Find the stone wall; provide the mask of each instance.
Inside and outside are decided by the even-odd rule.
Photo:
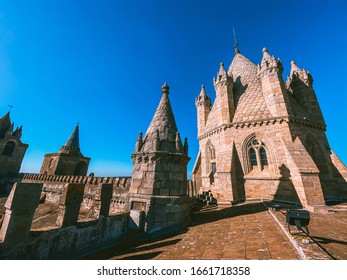
[[[45,195],[45,201],[54,204],[58,204],[65,184],[68,183],[80,183],[85,185],[85,189],[81,206],[81,211],[88,216],[91,217],[96,216],[92,213],[95,207],[95,197],[100,195],[101,187],[104,184],[112,184],[112,195],[110,209],[110,214],[112,215],[124,212],[128,210],[129,190],[131,182],[130,177],[100,177],[88,176],[56,175],[32,174],[28,173],[26,174],[22,174],[22,182],[33,183],[43,183],[43,192]]]
[[[70,258],[74,255],[78,255],[80,250],[88,250],[92,247],[100,246],[106,242],[114,241],[123,236],[127,233],[129,216],[129,212],[125,212],[111,215],[109,211],[112,193],[112,184],[101,184],[100,191],[95,192],[93,215],[84,220],[80,219],[82,209],[81,204],[85,197],[85,185],[82,183],[66,183],[61,191],[61,195],[55,213],[51,203],[39,203],[44,183],[25,183],[21,182],[14,185],[8,198],[5,205],[6,210],[0,231],[0,259],[43,259]],[[41,227],[32,227],[34,217],[38,212],[42,215],[35,220],[45,219],[48,221]]]
[[[324,203],[323,196],[340,196],[346,194],[343,163],[332,154],[332,159],[329,158],[330,152],[324,131],[316,127],[312,127],[305,123],[299,124],[288,118],[258,121],[252,123],[232,124],[212,130],[199,138],[200,146],[200,154],[197,159],[194,169],[194,178],[198,187],[201,183],[201,191],[211,190],[218,201],[227,203],[244,198],[249,199],[260,198],[275,199],[305,204],[310,203]],[[252,139],[257,139],[266,151],[268,165],[263,168],[252,168],[249,157],[248,148]],[[311,155],[307,146],[307,141],[314,141],[315,148],[318,152],[319,158]],[[216,162],[216,172],[211,179],[211,162]],[[209,155],[212,146],[216,156],[215,160],[211,160]],[[306,185],[311,185],[316,187],[304,189]],[[312,198],[320,195],[320,198]]]
[[[117,240],[127,233],[128,213],[123,213],[115,216],[105,217],[101,217],[97,220],[86,222],[80,222],[73,226],[62,228],[42,229],[29,232],[28,242],[21,243],[16,246],[10,246],[5,243],[0,243],[0,259],[70,259],[78,256],[81,251],[91,249],[106,243]]]

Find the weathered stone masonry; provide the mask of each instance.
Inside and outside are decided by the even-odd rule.
[[[346,167],[330,148],[325,134],[326,126],[314,91],[312,87],[313,79],[308,71],[301,69],[292,61],[290,75],[285,84],[282,78],[283,65],[280,59],[277,60],[263,48],[263,57],[260,64],[256,66],[236,49],[234,58],[227,72],[222,63],[214,81],[216,96],[213,105],[203,86],[196,100],[198,124],[199,153],[194,166],[193,179],[200,192],[211,190],[220,203],[228,203],[248,199],[265,199],[295,202],[313,211],[318,209],[331,199],[347,197]]]

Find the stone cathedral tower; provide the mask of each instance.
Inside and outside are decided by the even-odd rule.
[[[189,210],[190,202],[187,192],[187,165],[190,159],[188,156],[188,143],[186,138],[182,144],[170,103],[169,96],[169,86],[165,83],[162,87],[162,97],[152,120],[144,136],[140,133],[136,143],[135,151],[132,155],[132,159],[134,166],[132,176],[132,182],[130,190],[130,204],[132,217],[143,217],[137,220],[138,227],[150,234],[163,231],[179,229],[185,226],[189,219]]]
[[[18,128],[14,129],[14,123],[11,122],[10,117],[10,112],[9,112],[0,119],[0,178],[2,177],[17,176],[20,170],[23,159],[27,149],[28,145],[21,142],[22,132],[22,125]]]
[[[90,158],[84,157],[80,150],[79,139],[79,125],[77,124],[74,130],[65,144],[63,145],[58,153],[45,154],[43,163],[41,167],[40,173],[50,175],[71,175],[86,176],[88,169]]]
[[[216,97],[213,103],[203,87],[196,100],[198,127],[199,153],[196,160],[193,172],[193,178],[197,187],[202,191],[211,190],[218,201],[227,203],[241,201],[247,199],[265,199],[294,202],[314,211],[324,209],[326,201],[347,196],[347,168],[331,149],[325,134],[326,126],[312,85],[313,81],[312,75],[292,62],[289,76],[285,83],[282,77],[283,66],[281,60],[274,57],[264,48],[260,64],[256,65],[239,52],[236,44],[234,57],[227,71],[222,63],[214,81]]]

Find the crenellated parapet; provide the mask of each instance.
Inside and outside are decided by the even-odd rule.
[[[21,181],[27,183],[42,183],[43,187],[42,191],[46,202],[58,205],[63,194],[64,186],[69,183],[74,184],[82,184],[85,186],[81,206],[81,217],[90,219],[99,216],[95,210],[96,205],[99,204],[98,200],[100,196],[101,190],[104,185],[110,185],[112,190],[110,201],[109,214],[113,215],[127,211],[129,191],[131,182],[131,177],[106,177],[84,176],[62,175],[52,175],[40,174],[26,173],[21,175]]]
[[[112,241],[127,234],[127,224],[129,212],[119,212],[114,215],[110,215],[110,207],[113,185],[101,183],[97,186],[97,190],[94,195],[94,205],[92,209],[95,215],[83,219],[82,210],[87,185],[79,183],[64,183],[61,196],[57,206],[40,202],[41,193],[44,183],[23,183],[21,182],[14,185],[8,198],[5,204],[6,211],[5,216],[0,229],[0,259],[53,259],[78,253],[81,250]]]
[[[102,183],[106,183],[115,185],[117,187],[126,187],[130,178],[131,177],[104,177],[86,176],[64,175],[52,175],[32,173],[19,174],[23,181],[31,181],[54,182],[77,183],[89,184],[92,185],[96,185]]]

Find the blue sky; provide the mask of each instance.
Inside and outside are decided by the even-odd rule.
[[[235,28],[241,53],[257,64],[261,61],[263,47],[267,47],[270,53],[282,59],[284,66],[284,80],[288,74],[291,60],[312,73],[316,93],[327,124],[327,135],[331,147],[343,161],[347,163],[347,152],[345,143],[347,112],[347,66],[347,1],[231,1],[214,0],[210,1],[118,1],[114,0],[82,1],[73,0],[47,1],[5,1],[0,1],[0,114],[4,115],[13,103],[11,117],[16,126],[23,125],[23,141],[30,145],[22,166],[22,172],[38,172],[45,153],[57,152],[68,138],[76,123],[80,122],[80,142],[82,153],[92,158],[89,170],[100,176],[115,175],[130,175],[132,170],[131,157],[139,131],[145,132],[161,97],[161,86],[166,81],[170,87],[170,98],[181,137],[189,137],[190,173],[198,151],[195,98],[200,92],[201,84],[205,85],[207,93],[214,99],[215,95],[212,80],[222,61],[228,67],[233,57],[233,41],[232,28]]]

